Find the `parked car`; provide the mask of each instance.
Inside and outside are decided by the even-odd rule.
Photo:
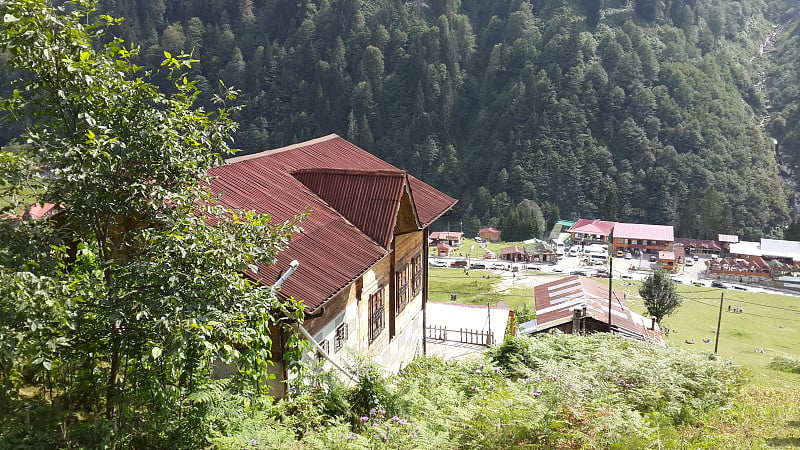
[[[470,266],[471,269],[486,269],[486,264],[481,262],[477,262],[479,263],[472,263]]]
[[[658,260],[658,259],[657,255],[653,254],[651,256],[650,254],[649,261],[652,262],[657,262]]]
[[[699,256],[696,254],[695,253],[692,257],[694,261],[698,261],[699,260]]]
[[[429,264],[433,267],[438,267],[442,268],[447,267],[447,263],[445,261],[441,260],[434,260]]]
[[[592,274],[591,277],[598,278],[610,278],[609,274],[607,273],[602,272],[599,272]]]
[[[631,252],[625,252],[624,257],[624,259],[632,259],[632,255]]]
[[[618,257],[622,257],[624,256],[624,252],[622,250],[618,250],[616,253],[617,258]]]
[[[507,266],[505,264],[499,263],[495,263],[491,265],[491,269],[496,270],[506,270]]]
[[[589,275],[584,271],[576,270],[570,272],[570,275],[587,276]]]
[[[468,264],[466,260],[458,260],[451,262],[450,266],[452,267],[459,268],[466,268]]]
[[[716,288],[727,289],[727,287],[721,282],[717,280],[715,280],[711,282],[711,286]]]
[[[690,258],[687,258],[685,262],[685,265],[688,266],[693,266],[694,264],[694,259]]]

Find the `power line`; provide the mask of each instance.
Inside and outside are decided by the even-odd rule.
[[[739,302],[746,304],[768,308],[778,309],[797,313],[800,313],[800,310],[799,310],[795,308],[789,308],[777,306],[768,305],[751,302],[743,300],[737,298],[736,301]]]

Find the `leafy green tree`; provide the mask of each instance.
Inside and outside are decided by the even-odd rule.
[[[0,369],[0,381],[17,389],[22,383],[45,380],[51,391],[62,392],[65,407],[86,416],[103,409],[114,445],[148,447],[203,447],[208,424],[203,421],[211,400],[223,385],[211,379],[214,366],[228,361],[239,368],[235,382],[251,391],[263,392],[270,363],[271,325],[303,319],[300,304],[279,301],[273,289],[260,289],[241,274],[244,269],[256,270],[255,261],[271,262],[287,244],[296,227],[290,223],[273,225],[266,216],[222,210],[208,191],[208,170],[221,162],[221,155],[231,152],[228,136],[237,126],[228,116],[238,108],[224,106],[236,97],[230,90],[215,98],[221,108],[209,113],[193,106],[199,94],[194,82],[181,75],[196,61],[166,53],[162,66],[175,87],[172,95],[161,94],[133,62],[138,51],[115,38],[99,45],[105,29],[119,21],[105,15],[95,15],[90,0],[53,8],[45,0],[9,0],[0,5],[3,27],[0,42],[9,69],[20,75],[16,89],[0,105],[13,121],[29,113],[34,120],[23,136],[27,144],[22,153],[1,153],[0,160],[15,161],[4,166],[3,182],[31,179],[39,168],[48,171],[38,201],[55,204],[61,212],[51,221],[0,220]],[[34,378],[19,378],[25,372]]]
[[[676,293],[675,283],[665,270],[657,269],[647,277],[639,288],[639,294],[643,298],[648,314],[656,318],[656,321],[660,323],[663,318],[671,313],[680,306],[682,301],[680,296]]]

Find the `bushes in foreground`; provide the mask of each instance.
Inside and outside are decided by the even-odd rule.
[[[255,446],[261,448],[503,448],[519,446],[537,448],[641,448],[656,444],[668,447],[678,446],[676,425],[693,422],[732,399],[740,374],[732,363],[705,354],[635,342],[620,337],[597,334],[590,336],[550,335],[533,338],[514,338],[470,362],[447,362],[431,357],[418,358],[399,374],[389,379],[376,377],[374,369],[360,370],[361,383],[348,389],[329,378],[315,380],[286,401],[249,408],[213,442],[222,449]]]

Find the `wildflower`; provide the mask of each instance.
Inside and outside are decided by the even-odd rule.
[[[481,370],[482,369],[477,369],[476,368],[475,373],[478,374],[482,373]]]
[[[501,368],[499,367],[494,367],[494,371],[497,372],[501,371]]]
[[[366,422],[370,420],[369,417],[365,416],[361,416],[360,418],[361,422]]]
[[[406,425],[407,423],[406,419],[401,419],[397,422],[401,425]]]
[[[396,416],[394,416],[389,420],[394,421],[398,421],[400,420],[398,416],[394,415]]]
[[[474,385],[472,386],[471,387],[472,390],[477,390],[477,386]]]
[[[415,431],[413,431],[411,435],[413,439],[414,438],[417,438],[418,436],[417,432]]]
[[[251,446],[257,446],[258,442],[256,439],[252,439],[250,442]]]
[[[357,435],[356,434],[351,434],[347,436],[347,439],[353,441],[351,440],[355,440],[357,437]]]
[[[535,390],[537,391],[532,392],[532,394],[530,394],[534,397],[539,397],[541,394],[543,392],[539,389]]]
[[[388,436],[386,435],[382,435],[381,438],[384,441],[388,441]]]

